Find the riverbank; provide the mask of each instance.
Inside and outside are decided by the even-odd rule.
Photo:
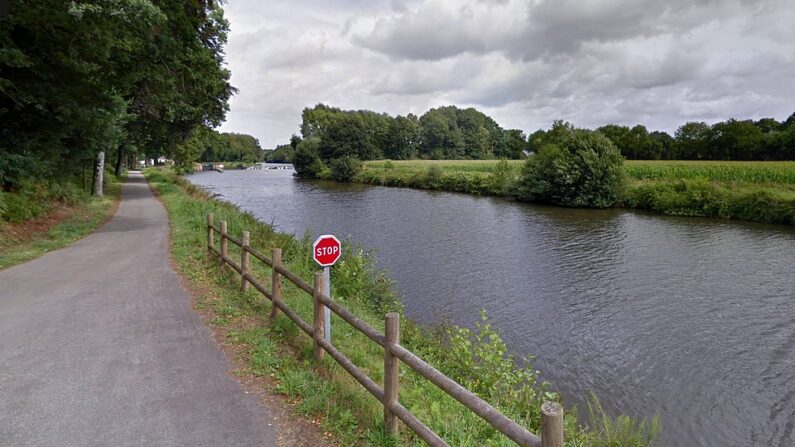
[[[218,263],[205,255],[206,234],[204,227],[207,212],[214,212],[216,221],[227,220],[231,233],[238,234],[244,229],[251,231],[253,245],[267,252],[269,247],[280,245],[287,268],[308,279],[316,268],[310,258],[310,239],[299,240],[279,233],[229,204],[207,198],[207,194],[169,173],[151,170],[146,175],[168,209],[172,226],[172,253],[183,274],[197,290],[203,291],[197,301],[199,308],[211,313],[213,324],[229,329],[230,340],[246,347],[248,372],[276,380],[275,388],[295,401],[297,412],[318,421],[325,430],[333,432],[342,445],[364,442],[376,445],[395,445],[384,438],[380,424],[382,407],[330,359],[318,365],[311,360],[311,344],[286,318],[280,317],[271,323],[266,319],[270,306],[257,292],[239,293],[239,279],[229,273],[221,274]],[[537,382],[536,371],[509,356],[503,342],[486,321],[474,332],[454,327],[428,332],[403,319],[401,323],[404,344],[446,373],[496,405],[505,413],[534,432],[538,431],[540,401],[555,397],[547,386]],[[453,445],[509,445],[503,437],[432,385],[405,369],[401,381],[401,402]],[[383,316],[386,311],[400,309],[389,280],[374,270],[368,257],[354,246],[346,243],[344,259],[335,267],[333,279],[335,298],[376,328],[383,329]],[[570,411],[566,421],[567,438],[572,445],[604,445],[608,439],[628,440],[621,445],[649,445],[648,436],[633,434],[634,422],[628,418],[617,420],[595,418],[598,427],[588,430],[580,427]],[[334,320],[335,344],[378,382],[382,377],[383,359],[381,349],[340,321]],[[312,314],[311,302],[292,288],[284,287],[285,301],[306,319]],[[399,444],[411,444],[417,440],[405,429]],[[268,270],[261,269],[253,274],[263,280],[270,277]]]
[[[10,215],[28,217],[18,221],[0,221],[0,270],[34,259],[44,254],[64,247],[88,235],[112,217],[119,203],[121,184],[117,179],[111,179],[105,186],[105,195],[101,197],[93,197],[81,192],[72,192],[68,196],[49,193],[22,197],[5,197],[14,201],[14,209],[13,214],[10,207],[6,208]]]
[[[628,180],[623,200],[618,207],[651,211],[667,215],[695,216],[745,220],[776,224],[795,225],[795,162],[714,162],[692,161],[626,161],[625,166]],[[524,162],[519,160],[506,161],[422,160],[404,161],[372,161],[364,163],[363,169],[354,177],[353,181],[367,184],[440,190],[473,194],[515,197]]]

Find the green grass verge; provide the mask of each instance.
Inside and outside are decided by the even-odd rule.
[[[121,187],[120,183],[112,182],[106,185],[105,195],[100,198],[86,197],[69,204],[66,212],[68,217],[44,233],[40,234],[27,235],[22,242],[10,229],[13,224],[0,222],[0,270],[34,259],[54,250],[67,246],[91,233],[110,217],[119,199]],[[36,207],[43,209],[51,209],[51,204],[43,204]],[[41,219],[41,214],[31,220]]]
[[[269,321],[270,302],[253,289],[244,293],[239,290],[239,277],[231,270],[222,270],[217,259],[206,251],[206,215],[214,212],[216,222],[226,220],[230,233],[238,237],[244,229],[250,231],[252,247],[267,254],[273,246],[282,248],[284,266],[305,279],[311,278],[316,268],[311,258],[311,241],[306,237],[301,240],[280,233],[230,204],[215,200],[169,171],[150,169],[144,174],[167,208],[171,225],[172,253],[181,272],[199,293],[196,299],[196,307],[211,314],[211,324],[228,328],[229,340],[245,348],[247,373],[273,377],[278,383],[277,390],[295,402],[298,413],[321,421],[322,429],[333,433],[340,445],[424,445],[410,430],[404,428],[397,439],[385,436],[382,423],[382,406],[329,357],[318,363],[313,360],[311,340],[283,315]],[[477,393],[520,424],[537,433],[540,427],[540,404],[546,400],[560,400],[547,384],[540,383],[532,366],[509,355],[506,346],[484,316],[482,323],[472,330],[456,327],[424,329],[401,317],[401,343],[452,378]],[[509,440],[429,382],[404,366],[401,370],[400,402],[451,444],[459,446],[513,446]],[[355,314],[382,331],[385,312],[401,310],[390,281],[374,268],[368,255],[359,247],[345,241],[344,255],[332,272],[333,296]],[[565,420],[566,446],[609,445],[611,437],[635,440],[626,446],[651,445],[659,428],[657,422],[646,424],[627,418],[610,419],[602,411],[591,429],[583,428],[569,411]],[[383,382],[383,350],[337,317],[333,315],[332,328],[334,345],[378,383]],[[307,321],[311,321],[312,298],[283,280],[283,301]],[[251,271],[266,288],[270,286],[270,270],[257,261],[253,261]],[[229,244],[231,257],[240,256],[237,246]]]
[[[747,220],[768,223],[795,225],[795,162],[724,162],[702,161],[626,161],[625,167],[629,181],[624,192],[624,199],[620,206],[625,208],[647,210],[668,215],[697,216]],[[365,163],[364,168],[353,180],[358,182],[379,185],[441,190],[474,194],[514,197],[524,161],[460,161],[411,160],[407,161],[373,161]]]

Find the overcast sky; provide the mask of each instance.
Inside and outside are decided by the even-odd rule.
[[[287,142],[292,133],[298,133],[303,108],[320,102],[345,109],[366,109],[393,114],[421,113],[441,105],[473,106],[493,117],[503,128],[519,128],[529,132],[549,126],[555,118],[567,120],[582,128],[609,124],[644,124],[651,130],[673,131],[683,122],[693,120],[713,122],[729,118],[785,118],[795,111],[795,0],[469,0],[389,1],[383,0],[308,1],[232,0],[224,7],[232,26],[226,53],[233,85],[239,89],[222,130],[254,134],[265,149]]]

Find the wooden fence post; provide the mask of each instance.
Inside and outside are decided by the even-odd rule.
[[[277,267],[281,267],[281,256],[282,258],[281,248],[273,248],[272,253],[272,302],[273,306],[271,311],[270,318],[275,318],[279,309],[276,303],[281,301],[281,276],[277,270]]]
[[[541,447],[562,447],[564,438],[563,431],[563,408],[559,403],[551,402],[544,402],[541,407]]]
[[[398,430],[398,418],[391,412],[391,405],[398,401],[399,391],[399,360],[392,354],[392,347],[399,344],[399,314],[395,312],[391,312],[386,315],[385,326],[384,367],[384,423],[385,429],[388,434],[397,434]]]
[[[321,361],[324,356],[324,350],[317,341],[324,337],[324,307],[319,298],[323,292],[325,280],[323,272],[316,272],[314,275],[314,284],[313,295],[314,301],[313,324],[314,352],[314,357],[316,361]]]
[[[226,237],[227,235],[227,221],[220,221],[221,239],[221,263],[222,267],[226,267],[226,258],[228,254],[228,242]]]
[[[249,252],[247,251],[250,243],[250,233],[247,231],[243,231],[242,236],[241,259],[241,291],[246,292],[249,287],[249,283],[246,278],[249,270]]]
[[[208,231],[208,237],[207,235],[208,241],[207,240],[208,247],[208,251],[212,251],[214,247],[214,241],[213,218],[213,213],[208,213],[207,217]]]

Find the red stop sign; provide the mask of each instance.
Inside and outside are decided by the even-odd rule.
[[[324,267],[333,265],[338,260],[342,253],[340,241],[333,235],[322,235],[313,243],[313,258],[319,265]]]

